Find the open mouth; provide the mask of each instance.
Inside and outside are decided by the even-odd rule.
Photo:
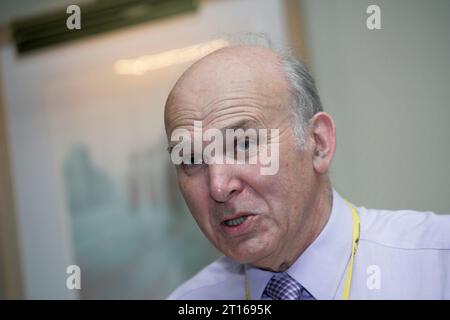
[[[223,222],[226,226],[231,227],[237,226],[242,224],[248,217],[249,216],[242,216],[234,219],[226,220]]]
[[[223,220],[221,224],[222,230],[227,236],[233,237],[242,235],[247,234],[252,231],[255,227],[255,221],[259,215],[250,214],[246,213],[248,214],[235,216],[231,219]]]

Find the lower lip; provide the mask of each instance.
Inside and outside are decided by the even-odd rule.
[[[244,234],[250,231],[251,230],[255,220],[257,216],[256,215],[252,215],[247,217],[245,221],[238,225],[234,226],[227,226],[226,224],[222,223],[220,225],[223,231],[229,236],[235,236]]]

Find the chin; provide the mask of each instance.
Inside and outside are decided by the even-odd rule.
[[[242,264],[254,264],[263,259],[269,254],[269,247],[260,245],[256,246],[251,246],[251,244],[246,242],[240,244],[236,247],[232,248],[228,248],[226,251],[222,251],[225,255],[229,257],[235,261]]]

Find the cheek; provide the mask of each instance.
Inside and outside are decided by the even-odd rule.
[[[310,177],[306,174],[308,169],[308,165],[306,160],[299,157],[293,157],[286,153],[280,160],[280,170],[276,175],[270,176],[266,176],[255,174],[249,182],[255,191],[264,201],[268,207],[269,216],[267,221],[265,227],[279,229],[286,233],[293,220],[295,220],[301,210],[305,192],[308,188]]]
[[[272,237],[278,237],[279,234],[287,231],[287,223],[291,203],[288,199],[288,194],[290,191],[281,183],[279,175],[267,176],[254,174],[248,181],[248,183],[255,192],[255,198],[253,200],[258,208],[263,212],[261,223],[259,226],[259,232],[261,237],[270,239]]]
[[[203,228],[209,221],[208,211],[209,205],[209,194],[207,189],[200,178],[199,180],[197,177],[183,176],[179,176],[178,181],[181,192],[190,212],[198,224]]]
[[[203,201],[200,201],[203,196],[204,196],[204,192],[201,192],[202,186],[198,178],[186,176],[180,176],[178,181],[179,183],[179,187],[184,198],[189,208],[193,207],[197,204],[199,204]]]

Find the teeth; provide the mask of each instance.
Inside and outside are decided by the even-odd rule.
[[[234,226],[242,224],[247,218],[246,216],[242,216],[244,217],[240,217],[232,220],[227,220],[223,222],[228,226]]]

